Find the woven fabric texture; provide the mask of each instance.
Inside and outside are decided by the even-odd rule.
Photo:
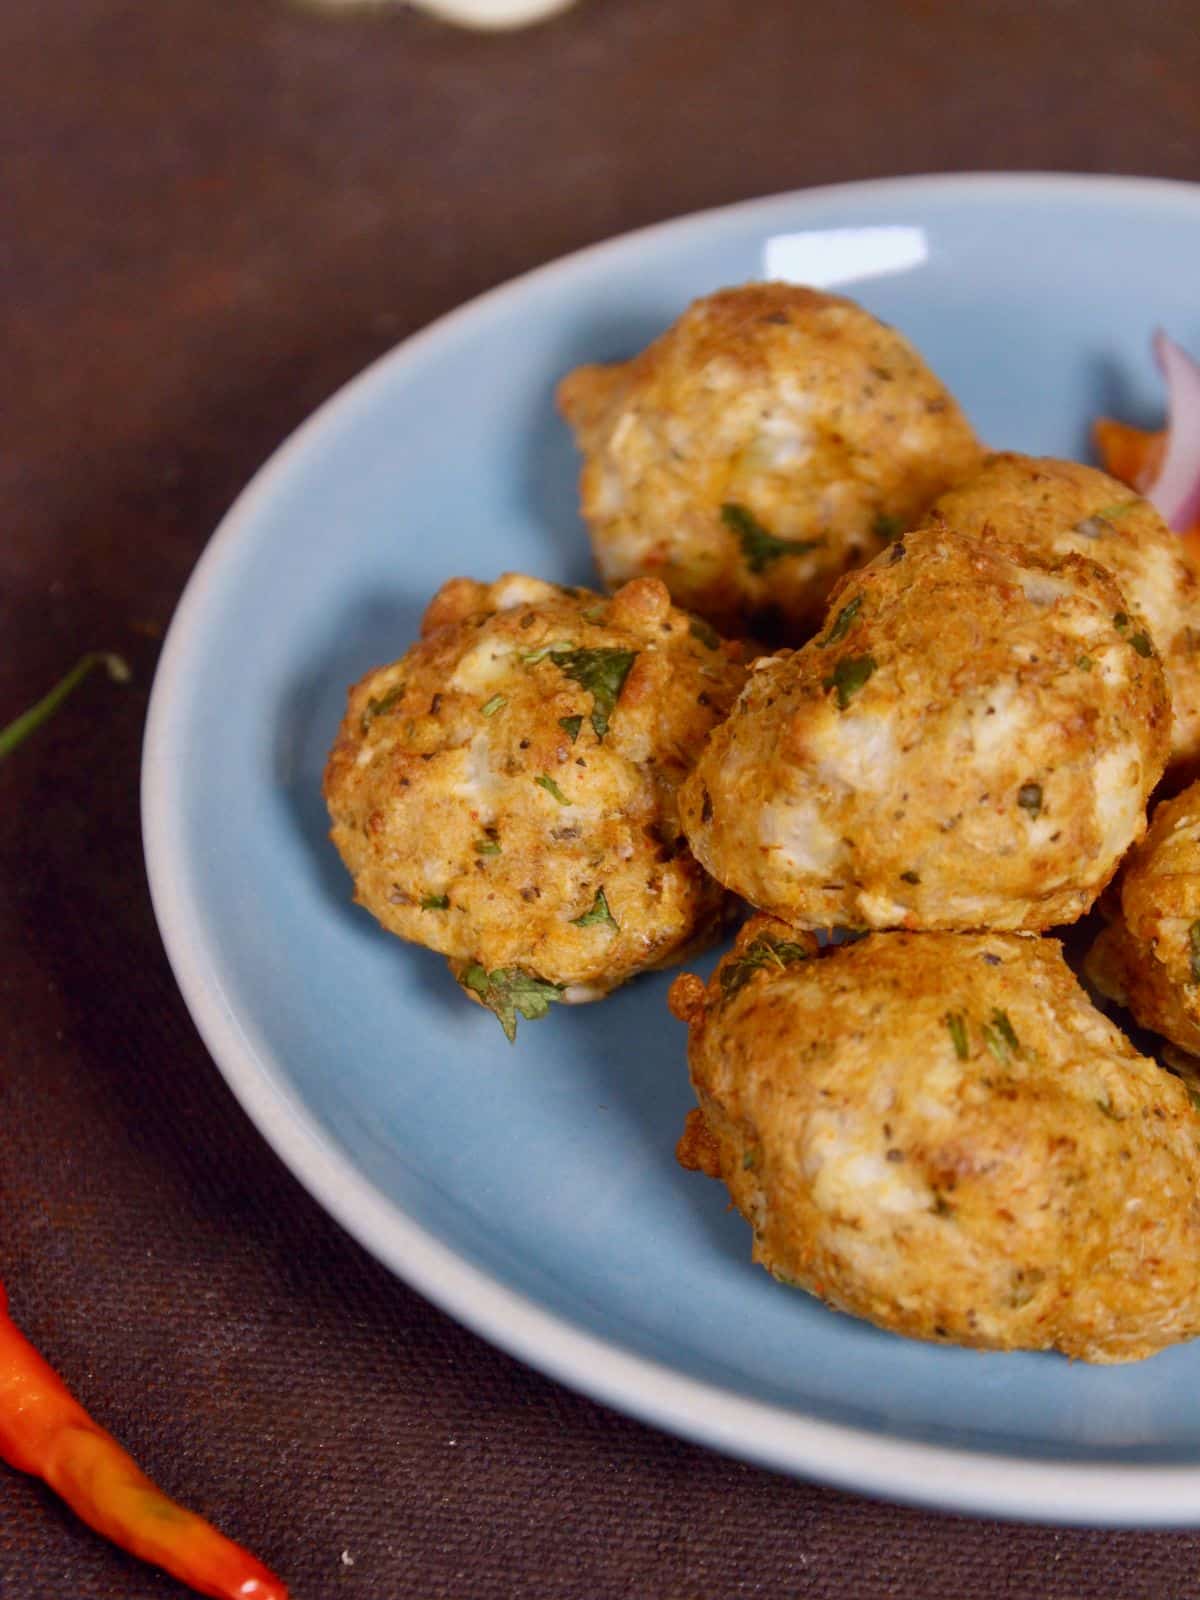
[[[163,1484],[276,1566],[299,1600],[509,1600],[724,1600],[742,1596],[927,1600],[1163,1600],[1200,1591],[1200,1536],[1037,1529],[939,1517],[794,1483],[655,1433],[547,1382],[455,1326],[349,1242],[271,1155],[226,1090],[179,1000],[151,914],[141,857],[137,777],[143,719],[160,639],[216,520],[263,458],[322,398],[396,340],[478,292],[575,247],[678,213],[795,186],[909,171],[1051,168],[1200,177],[1200,33],[1192,0],[1024,5],[1012,0],[843,0],[829,7],[784,0],[589,0],[537,30],[495,37],[459,32],[402,7],[325,16],[287,0],[62,0],[0,4],[1,150],[0,333],[5,365],[0,487],[0,722],[39,696],[85,648],[121,650],[135,671],[125,689],[94,676],[40,736],[0,767],[0,1266],[17,1318],[93,1410]],[[95,1538],[34,1482],[0,1470],[0,1593],[8,1600],[165,1600],[184,1591]]]

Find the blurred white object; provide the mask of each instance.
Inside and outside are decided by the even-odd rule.
[[[908,271],[924,263],[929,253],[925,232],[921,227],[899,226],[876,226],[846,229],[815,230],[774,236],[766,240],[764,254],[764,277],[769,280],[781,280],[824,289]]]
[[[488,29],[496,29],[525,26],[568,8],[575,0],[411,0],[421,9],[457,24]]]
[[[389,5],[409,3],[444,20],[463,26],[492,30],[525,26],[541,20],[568,8],[575,0],[307,0],[308,4],[329,10],[381,9]]]

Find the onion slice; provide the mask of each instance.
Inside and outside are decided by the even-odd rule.
[[[1174,531],[1183,532],[1200,522],[1200,364],[1159,329],[1153,339],[1154,356],[1167,385],[1168,433],[1161,468],[1144,493]]]

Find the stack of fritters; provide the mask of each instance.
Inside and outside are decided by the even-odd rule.
[[[719,931],[740,896],[758,910],[707,985],[686,974],[672,986],[699,1103],[678,1146],[681,1161],[723,1179],[754,1231],[754,1256],[780,1278],[904,1334],[997,1348],[1055,1348],[1099,1362],[1132,1359],[1200,1331],[1200,1119],[1182,1082],[1143,1056],[1091,1005],[1047,932],[1087,914],[1134,848],[1091,963],[1096,982],[1187,1051],[1200,1046],[1200,786],[1161,809],[1146,840],[1146,805],[1167,768],[1178,786],[1200,758],[1200,583],[1154,508],[1110,477],[1071,463],[983,453],[957,404],[906,341],[847,300],[782,284],[757,284],[708,296],[633,361],[569,373],[558,394],[584,453],[581,503],[611,598],[522,576],[448,582],[428,608],[421,643],[356,686],[324,779],[335,839],[364,903],[389,930],[442,952],[468,995],[495,1011],[509,1035],[558,1001],[596,1000],[635,974],[669,964]],[[760,627],[796,646],[767,657],[712,630],[740,636]],[[817,929],[854,935],[820,944]]]
[[[687,976],[672,986],[673,1007],[690,1025],[689,1058],[699,1105],[680,1145],[681,1160],[723,1179],[754,1232],[754,1256],[781,1278],[894,1331],[992,1348],[1055,1348],[1096,1361],[1131,1360],[1200,1331],[1200,1123],[1184,1085],[1143,1056],[1088,1001],[1046,931],[1086,914],[1146,830],[1146,806],[1168,763],[1194,760],[1198,704],[1189,628],[1196,578],[1153,509],[1105,476],[1071,464],[1000,457],[934,507],[929,520],[836,587],[820,630],[801,650],[758,661],[731,717],[715,731],[680,796],[685,831],[700,863],[760,909],[707,987]],[[1158,932],[1162,958],[1200,978],[1200,841],[1191,901],[1176,905],[1172,936]],[[1146,957],[1122,926],[1120,948],[1130,1004],[1151,992]],[[1156,846],[1154,834],[1136,852],[1121,893],[1126,916],[1146,876],[1136,866]],[[820,950],[808,931],[836,926],[868,936]],[[1194,807],[1191,839],[1200,838],[1200,792],[1187,794]],[[1163,1028],[1162,1011],[1145,1005],[1140,1019]],[[1180,849],[1178,812],[1162,819]]]

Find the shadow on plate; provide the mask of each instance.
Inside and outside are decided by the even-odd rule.
[[[1119,361],[1108,354],[1094,354],[1088,357],[1084,365],[1087,387],[1093,407],[1092,415],[1082,424],[1076,452],[1078,460],[1098,465],[1097,453],[1092,436],[1092,424],[1097,417],[1107,417],[1148,429],[1161,427],[1163,422],[1161,411],[1156,416],[1147,410],[1141,392],[1132,380],[1128,363]]]

